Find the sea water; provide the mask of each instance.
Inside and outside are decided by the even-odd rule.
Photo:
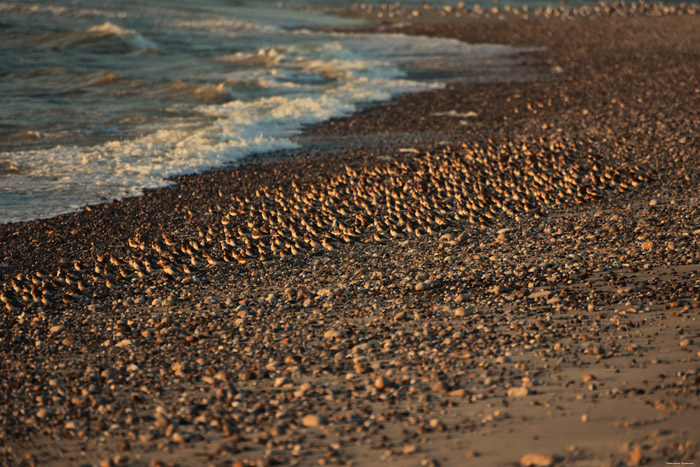
[[[166,186],[168,177],[223,166],[259,152],[296,148],[292,138],[308,125],[355,112],[361,105],[389,99],[401,93],[439,88],[456,79],[504,79],[519,62],[517,49],[500,45],[466,44],[453,40],[389,34],[349,34],[322,32],[322,26],[352,26],[359,22],[278,5],[276,1],[170,0],[127,1],[55,0],[38,2],[18,1],[0,3],[0,223],[51,217],[92,204],[140,194],[144,189]],[[290,6],[304,6],[299,0]]]

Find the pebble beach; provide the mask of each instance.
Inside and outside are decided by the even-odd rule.
[[[405,95],[350,116],[315,125],[297,138],[302,149],[253,158],[248,164],[177,178],[175,185],[46,220],[0,225],[0,422],[0,463],[5,465],[102,466],[394,465],[399,466],[642,466],[698,462],[700,383],[700,18],[696,7],[607,6],[561,14],[516,10],[489,12],[433,11],[426,14],[387,8],[373,30],[526,47],[521,59],[532,72],[509,82],[456,84],[447,88]],[[377,12],[354,8],[344,14],[375,18]]]

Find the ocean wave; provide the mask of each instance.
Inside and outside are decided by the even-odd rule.
[[[157,44],[143,37],[134,30],[123,28],[111,22],[107,22],[82,30],[69,32],[47,33],[28,41],[28,45],[59,49],[65,49],[69,48],[106,50],[113,52],[126,52],[138,50],[158,50]]]
[[[42,134],[36,131],[26,131],[24,132],[16,133],[12,133],[4,135],[0,135],[0,142],[13,142],[34,141],[42,139]],[[0,166],[5,167],[14,167],[18,166],[17,163],[13,163],[0,161]]]
[[[216,85],[208,84],[201,84],[189,83],[178,80],[166,84],[159,87],[155,92],[162,97],[175,100],[190,99],[194,99],[202,101],[225,101],[230,99],[227,89],[227,83],[223,82]]]
[[[255,34],[266,34],[278,32],[281,30],[274,26],[248,21],[217,16],[207,17],[194,19],[190,18],[186,19],[178,19],[170,22],[169,26],[174,29],[186,29],[222,33],[228,36],[254,33]]]
[[[246,67],[268,67],[279,64],[285,57],[283,53],[280,53],[280,48],[262,48],[255,53],[250,53],[238,52],[234,54],[230,54],[214,57],[214,60],[223,63]]]
[[[135,140],[113,141],[91,147],[60,146],[53,148],[0,153],[0,160],[16,165],[22,164],[27,175],[4,179],[4,190],[11,192],[55,193],[63,198],[63,204],[54,207],[44,206],[41,214],[31,213],[32,217],[46,217],[71,210],[83,205],[140,194],[143,189],[168,185],[168,177],[202,170],[234,162],[252,153],[296,148],[290,137],[300,132],[304,126],[356,111],[358,103],[386,99],[398,93],[433,88],[439,85],[402,80],[380,79],[358,79],[325,93],[299,97],[278,96],[248,101],[232,101],[224,104],[201,106],[198,110],[212,123],[202,126],[169,124]],[[15,221],[25,219],[23,212],[5,212],[3,221]]]
[[[126,89],[130,90],[147,87],[145,82],[124,77],[113,70],[102,70],[91,72],[82,72],[66,67],[39,67],[34,69],[9,74],[9,78],[13,80],[21,80],[23,87],[18,87],[17,90],[35,93],[45,93],[54,95],[71,94],[86,92],[91,88]]]
[[[18,174],[21,173],[21,167],[16,163],[12,161],[4,161],[0,160],[0,175],[5,175],[5,176]]]
[[[123,11],[112,11],[100,9],[78,8],[73,8],[57,5],[28,5],[0,2],[0,13],[9,15],[10,14],[43,15],[50,16],[76,18],[88,18],[101,17],[117,19],[123,19],[128,17],[127,13]]]

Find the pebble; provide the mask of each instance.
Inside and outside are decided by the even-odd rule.
[[[73,336],[69,336],[62,340],[62,345],[69,346],[73,345],[75,343],[75,339]]]
[[[403,311],[394,315],[393,321],[402,321],[406,319],[407,317],[406,312],[403,312]]]
[[[679,342],[680,347],[687,347],[693,344],[694,342],[692,339],[688,338],[684,338]]]
[[[344,333],[342,331],[335,329],[329,329],[331,330],[327,330],[324,334],[324,338],[329,339],[339,339],[343,337],[344,337]]]
[[[512,397],[514,398],[527,396],[529,394],[529,390],[526,386],[522,386],[520,387],[512,388],[508,389],[507,393],[508,397]]]
[[[389,380],[387,380],[384,376],[380,376],[375,379],[374,384],[374,385],[377,389],[382,390],[389,386],[390,384]]]
[[[527,454],[521,457],[520,461],[520,465],[524,467],[545,467],[553,465],[554,461],[553,457],[549,455],[545,455],[532,453],[531,454]]]
[[[551,291],[547,290],[541,290],[530,294],[529,297],[530,298],[534,300],[536,299],[543,298],[548,299],[552,293]]]
[[[321,422],[319,416],[311,414],[307,415],[305,415],[302,419],[302,425],[310,428],[319,426]]]
[[[641,448],[638,446],[634,446],[636,447],[631,448],[628,452],[629,459],[628,466],[632,467],[636,467],[642,464],[644,457]]]
[[[286,377],[279,377],[275,379],[273,387],[278,388],[286,384],[287,384],[288,381]]]
[[[408,455],[416,453],[418,450],[417,446],[413,444],[408,444],[410,445],[405,445],[403,448],[403,453],[406,455]]]

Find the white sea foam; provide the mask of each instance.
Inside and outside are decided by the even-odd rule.
[[[156,44],[145,38],[137,32],[133,30],[124,28],[110,22],[105,22],[104,24],[92,27],[87,29],[87,33],[102,36],[115,36],[119,38],[133,49],[148,49],[157,50],[158,48]]]
[[[238,19],[217,16],[215,17],[208,17],[192,19],[177,19],[169,24],[172,28],[179,29],[187,29],[217,32],[223,35],[231,36],[248,33],[277,33],[281,31],[277,27]]]
[[[425,89],[438,86],[409,81],[374,78],[345,84],[325,93],[296,97],[277,96],[248,102],[236,101],[220,105],[201,106],[202,113],[215,118],[214,123],[199,129],[170,127],[160,129],[146,136],[130,141],[114,141],[88,148],[72,147],[58,147],[51,149],[0,153],[0,158],[8,166],[21,165],[23,174],[5,177],[0,194],[0,208],[3,221],[15,221],[50,216],[75,209],[80,206],[140,194],[143,189],[165,186],[167,177],[199,171],[233,162],[253,153],[296,148],[289,138],[299,132],[304,126],[356,111],[358,104],[375,100],[385,100],[398,93]],[[30,190],[35,196],[51,197],[62,202],[55,206],[45,205],[36,212],[24,209],[14,210],[3,198]]]

